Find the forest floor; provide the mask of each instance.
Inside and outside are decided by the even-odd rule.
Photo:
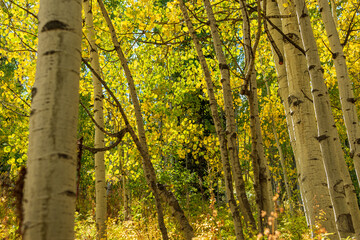
[[[218,240],[222,239],[231,240],[236,238],[233,235],[233,226],[229,211],[223,206],[206,205],[206,203],[200,203],[198,211],[189,217],[196,234],[195,240]],[[158,228],[156,218],[154,211],[147,211],[146,213],[139,211],[132,213],[132,219],[127,221],[120,220],[122,216],[108,219],[107,228],[108,239],[127,240],[153,240],[161,239],[161,234]],[[287,239],[291,240],[312,239],[326,239],[326,234],[319,224],[316,230],[316,236],[312,238],[305,219],[299,210],[292,214],[286,212],[279,213],[277,220],[277,230],[267,229],[261,234],[245,232],[245,239]],[[5,240],[20,239],[17,234],[18,222],[14,209],[6,197],[0,197],[0,238]],[[86,214],[80,214],[76,212],[75,219],[75,239],[80,240],[91,240],[96,239],[96,225],[93,211]],[[182,239],[181,235],[177,229],[176,225],[171,218],[166,218],[165,221],[168,231],[170,239],[178,240]]]

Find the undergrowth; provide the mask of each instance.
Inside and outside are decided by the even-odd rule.
[[[233,226],[230,212],[225,205],[216,204],[214,200],[210,203],[198,200],[197,210],[192,209],[192,214],[188,216],[194,229],[196,237],[193,240],[218,240],[223,239],[230,240],[235,239]],[[108,219],[107,224],[108,239],[130,240],[144,240],[161,239],[161,234],[158,229],[155,211],[150,208],[144,215],[143,208],[133,207],[132,220],[122,221],[123,217],[120,212],[117,217],[112,217]],[[311,234],[307,226],[305,218],[299,209],[291,215],[287,212],[280,213],[276,215],[277,227],[277,232],[272,233],[269,229],[265,231],[260,235],[248,233],[245,228],[245,239],[281,239],[285,240],[320,239],[326,239],[326,233],[319,228],[314,238],[311,238]],[[0,239],[21,239],[17,233],[18,225],[11,199],[2,194],[0,201]],[[86,214],[76,212],[75,219],[75,239],[80,240],[91,240],[96,239],[96,225],[93,211],[90,211]],[[181,240],[182,236],[177,230],[176,224],[170,217],[166,217],[165,221],[168,231],[170,239]],[[170,216],[168,212],[166,216]]]

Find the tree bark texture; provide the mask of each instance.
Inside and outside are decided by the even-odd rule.
[[[309,226],[314,228],[324,212],[326,221],[321,222],[322,226],[329,232],[336,232],[336,227],[332,203],[329,192],[327,182],[324,165],[319,143],[316,139],[317,131],[316,119],[311,96],[310,81],[307,71],[306,60],[302,52],[297,49],[293,44],[288,41],[277,40],[278,45],[282,44],[284,49],[284,56],[288,82],[289,95],[287,100],[290,108],[296,141],[296,147],[299,154],[299,160],[297,164],[298,176],[298,181],[300,186]],[[298,46],[302,47],[298,25],[295,17],[291,17],[282,19],[282,27],[284,34],[290,38]],[[289,15],[295,15],[295,8],[285,0],[280,0],[279,3],[280,14]],[[336,235],[332,235],[331,238],[338,239]]]
[[[292,148],[295,160],[297,166],[299,166],[299,154],[296,150],[295,138],[293,125],[290,112],[290,108],[288,100],[289,93],[288,82],[285,64],[284,63],[284,46],[283,37],[279,31],[277,30],[265,20],[265,28],[269,35],[268,39],[271,44],[272,51],[277,75],[277,79],[279,87],[278,91],[279,95],[284,107],[286,120],[290,141]],[[281,165],[282,165],[285,182],[285,186],[287,181],[288,182],[286,173],[285,164],[285,160],[283,156],[282,150],[278,140],[276,128],[274,121],[272,121],[273,125],[273,131],[279,152]],[[267,1],[266,8],[266,15],[271,16],[280,15],[279,9],[276,0]],[[275,18],[271,19],[272,23],[282,32],[281,19]],[[290,199],[291,197],[291,192],[288,186],[286,191]],[[292,208],[290,204],[290,209]]]
[[[242,174],[242,171],[239,160],[237,146],[237,137],[235,119],[232,92],[230,84],[230,76],[229,65],[227,64],[225,55],[222,49],[222,46],[213,11],[209,0],[203,0],[205,7],[210,26],[211,33],[215,51],[218,62],[221,75],[221,80],[223,92],[223,96],[225,108],[226,124],[227,147],[229,152],[230,161],[232,166],[232,171],[235,182],[235,187],[237,195],[239,202],[240,209],[243,215],[246,222],[252,226],[252,228],[255,228],[256,224],[255,220],[252,214],[250,204],[246,195],[245,189],[245,185]]]
[[[351,81],[349,77],[346,59],[340,40],[338,32],[336,28],[336,23],[333,17],[329,3],[327,0],[318,0],[321,15],[324,23],[327,36],[329,42],[337,77],[342,111],[350,147],[350,153],[353,160],[358,182],[360,186],[360,130],[359,123],[353,90]]]
[[[106,181],[105,178],[105,168],[104,151],[95,152],[95,181],[96,203],[96,216],[97,238],[98,240],[107,238],[106,231],[107,209]],[[98,50],[95,41],[95,33],[93,21],[92,6],[89,2],[89,0],[83,0],[83,8],[85,13],[86,33],[86,37],[89,44],[90,60],[91,65],[98,74],[101,75],[101,70],[100,68]],[[102,85],[95,75],[92,75],[94,90],[94,118],[96,122],[102,129],[104,128],[103,109],[103,102]],[[99,127],[95,126],[95,137],[94,148],[102,148],[105,146],[104,141],[104,134]]]
[[[256,200],[258,211],[258,229],[261,233],[265,226],[268,218],[273,209],[272,195],[273,197],[270,174],[266,158],[264,153],[260,119],[259,116],[257,90],[256,71],[254,65],[256,54],[256,46],[252,47],[251,38],[250,22],[249,20],[248,13],[245,6],[245,1],[241,0],[240,2],[241,8],[241,13],[243,17],[243,28],[245,59],[245,73],[246,71],[245,80],[245,85],[243,91],[248,98],[250,109],[250,122],[252,146],[251,159],[252,157],[254,176],[254,185],[256,196]],[[261,27],[262,18],[258,18],[258,28],[262,28]],[[261,215],[262,210],[266,212],[266,216],[263,220]],[[259,29],[257,38],[259,37]],[[255,44],[258,39],[255,39]]]
[[[316,138],[320,144],[322,156],[324,161],[329,186],[335,212],[335,217],[339,233],[341,237],[355,236],[360,239],[360,215],[356,195],[345,161],[334,119],[331,109],[329,97],[323,76],[323,71],[318,53],[315,39],[313,33],[307,8],[303,0],[295,0],[294,2],[302,40],[306,54],[307,65],[312,85],[312,92],[318,129],[318,135]]]
[[[22,233],[25,240],[53,239],[74,239],[74,217],[76,197],[76,184],[77,134],[80,67],[81,59],[81,0],[66,1],[40,0],[38,44],[37,67],[34,85],[32,89],[32,108],[30,118],[30,128],[27,169],[27,175],[25,181],[25,190],[23,203],[24,209],[24,217]]]
[[[180,7],[182,12],[191,37],[193,41],[203,72],[206,83],[208,95],[209,96],[210,108],[215,127],[216,132],[218,136],[219,141],[222,164],[224,173],[225,187],[227,200],[231,211],[234,224],[236,239],[244,239],[242,228],[240,215],[238,206],[235,199],[233,191],[233,184],[229,159],[227,147],[226,135],[221,123],[218,111],[218,105],[215,97],[213,85],[209,68],[203,53],[202,48],[193,26],[190,19],[185,5],[183,0],[179,0]]]

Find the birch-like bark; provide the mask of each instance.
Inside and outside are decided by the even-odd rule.
[[[279,87],[278,91],[285,110],[285,115],[290,141],[295,159],[296,165],[299,166],[299,155],[296,149],[295,136],[294,129],[291,117],[290,108],[288,100],[289,92],[288,82],[285,64],[284,63],[284,44],[282,35],[271,25],[266,22],[268,30],[272,38],[273,42],[271,45],[274,60],[275,64],[275,68],[277,73],[277,79]],[[280,15],[276,0],[267,1],[266,10],[267,16],[275,16]],[[282,30],[281,22],[281,18],[275,18],[270,20],[278,29]],[[277,144],[279,151],[280,159],[282,159],[281,155],[283,155],[281,149],[281,145]],[[273,131],[276,138],[277,139],[276,129],[273,123]],[[286,173],[285,166],[283,166],[284,176]],[[276,46],[277,50],[274,49]],[[275,44],[275,46],[272,45]],[[275,141],[278,142],[278,140]]]
[[[296,143],[295,131],[293,122],[292,117],[293,112],[290,110],[290,106],[288,101],[289,91],[289,87],[287,74],[284,59],[284,44],[283,37],[275,27],[281,31],[282,31],[281,18],[275,18],[270,20],[275,26],[268,24],[268,30],[274,42],[271,44],[275,65],[279,87],[278,92],[284,106],[285,114],[289,136],[294,156],[298,176],[301,176],[301,153],[297,150]],[[272,0],[267,2],[266,11],[268,16],[275,16],[280,15],[278,7],[276,0]],[[298,181],[300,196],[302,203],[306,203],[304,189],[302,181]],[[309,210],[307,210],[309,206],[307,204],[303,204],[304,211],[305,215],[308,225],[310,225],[310,221]],[[278,48],[275,51],[273,44]]]
[[[256,225],[255,220],[252,214],[250,204],[246,195],[245,189],[245,185],[242,174],[242,170],[240,164],[238,155],[236,125],[235,121],[233,101],[232,92],[230,84],[230,76],[229,65],[227,64],[225,55],[222,49],[221,41],[216,24],[216,22],[211,5],[209,0],[203,0],[205,7],[210,26],[211,33],[215,51],[218,62],[221,75],[221,80],[223,91],[223,96],[225,108],[226,124],[226,131],[228,148],[230,160],[231,161],[233,177],[235,181],[235,187],[237,195],[239,202],[240,209],[243,215],[246,222],[250,224],[254,228]]]
[[[203,53],[202,48],[193,26],[190,19],[185,5],[183,0],[179,0],[180,7],[182,12],[188,29],[196,50],[203,72],[206,83],[208,96],[209,96],[210,108],[215,127],[216,132],[218,136],[220,148],[221,158],[223,167],[225,184],[226,196],[232,215],[234,226],[235,231],[236,239],[244,239],[242,228],[240,215],[237,203],[233,193],[233,183],[232,179],[231,170],[227,148],[226,135],[221,123],[218,111],[218,105],[215,97],[211,75],[209,68]]]
[[[181,230],[185,239],[191,239],[194,235],[194,231],[179,204],[173,193],[169,191],[162,185],[157,183],[155,170],[151,162],[147,145],[141,107],[137,95],[133,78],[127,62],[127,60],[122,50],[119,42],[117,38],[115,29],[109,17],[102,0],[98,0],[100,8],[110,30],[111,36],[115,49],[123,67],[128,84],[131,98],[134,108],[139,138],[142,150],[143,167],[146,180],[154,195],[157,209],[159,226],[160,230],[161,230],[163,239],[168,239],[167,230],[164,223],[163,210],[161,203],[161,199],[169,205],[172,214],[178,222]]]
[[[245,85],[242,90],[248,99],[250,108],[250,122],[252,146],[252,151],[251,156],[253,164],[254,178],[254,185],[256,196],[256,200],[258,211],[258,229],[261,233],[264,227],[264,222],[266,223],[267,218],[273,210],[272,195],[273,197],[271,181],[269,170],[265,156],[263,146],[263,142],[261,130],[261,125],[259,116],[257,90],[256,71],[254,66],[257,41],[260,36],[260,32],[262,19],[260,16],[258,19],[258,26],[257,37],[255,40],[254,49],[252,46],[251,39],[250,20],[245,5],[245,0],[240,0],[241,12],[243,19],[243,29],[245,56]],[[267,214],[264,220],[261,217],[261,213],[264,210]],[[260,5],[258,5],[258,12],[260,9]]]
[[[312,92],[318,128],[318,135],[316,138],[320,144],[329,186],[334,208],[336,221],[338,230],[341,237],[355,236],[360,239],[360,214],[357,202],[356,193],[352,184],[351,179],[345,161],[334,119],[332,114],[329,97],[323,76],[323,69],[321,65],[315,39],[313,33],[307,8],[303,0],[295,0],[295,8],[303,44],[305,49],[308,68],[312,85]]]
[[[327,36],[329,41],[336,72],[338,84],[342,111],[350,147],[350,153],[353,160],[358,182],[360,186],[360,130],[359,123],[353,90],[351,81],[349,77],[346,60],[340,40],[338,32],[336,28],[336,23],[327,0],[318,0],[321,15],[324,23]]]
[[[37,65],[35,81],[32,91],[32,108],[30,116],[27,172],[23,204],[24,208],[24,217],[22,233],[25,240],[51,239],[74,239],[74,218],[76,195],[76,159],[78,111],[80,67],[81,59],[81,1],[67,1],[41,0],[40,3]]]
[[[104,150],[99,152],[95,153],[95,181],[96,203],[96,221],[97,233],[96,237],[98,240],[107,238],[106,230],[107,210],[107,197],[106,190],[105,169]],[[101,73],[98,51],[95,41],[95,33],[93,21],[92,7],[89,2],[89,0],[83,0],[83,7],[85,15],[86,31],[86,37],[89,44],[90,56],[90,63],[94,70],[100,75]],[[93,73],[92,77],[94,89],[94,118],[97,124],[102,128],[104,128],[103,110],[103,102],[102,85],[95,75]],[[95,137],[94,148],[104,148],[104,134],[99,127],[95,126]]]
[[[284,48],[284,55],[289,89],[288,103],[290,106],[291,116],[293,124],[296,141],[295,143],[299,158],[297,164],[298,178],[308,222],[311,228],[317,224],[317,219],[320,219],[323,212],[325,215],[325,220],[321,224],[327,231],[332,233],[336,232],[335,220],[328,188],[326,176],[319,144],[315,138],[317,130],[316,121],[312,100],[308,74],[306,67],[306,61],[305,57],[294,45],[287,41],[283,41],[281,36],[273,38],[280,49]],[[295,17],[291,17],[282,19],[282,28],[285,34],[296,44],[302,47],[299,35],[299,29]],[[280,0],[278,6],[280,10],[280,14],[287,15],[295,15],[295,10],[291,4],[286,0]],[[336,235],[333,235],[329,238],[338,239]],[[282,68],[282,66],[277,67]]]
[[[267,164],[263,147],[263,143],[261,131],[260,121],[258,109],[259,109],[258,103],[257,92],[256,72],[253,70],[252,76],[250,78],[249,90],[247,96],[249,102],[250,108],[250,120],[252,151],[251,155],[253,162],[254,175],[258,174],[254,178],[254,187],[257,194],[257,203],[259,220],[258,225],[258,229],[261,233],[267,222],[267,218],[273,210],[273,206],[272,197],[273,196],[270,176],[269,169]],[[266,211],[266,215],[264,219],[261,218],[261,212]]]

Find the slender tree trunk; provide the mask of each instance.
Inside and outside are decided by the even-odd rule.
[[[272,113],[272,104],[270,101],[270,112],[271,124],[275,140],[276,146],[278,150],[279,154],[279,158],[282,169],[284,180],[286,193],[289,201],[290,213],[293,214],[292,198],[291,189],[290,191],[288,176],[286,172],[285,158],[284,157],[281,145],[278,138],[277,133],[274,117]],[[270,100],[271,95],[269,87],[267,82],[265,82],[267,91],[267,94],[269,97]]]
[[[27,175],[25,181],[25,190],[23,203],[24,207],[23,238],[27,240],[50,239],[74,239],[74,218],[76,195],[76,163],[77,129],[79,89],[79,78],[81,58],[81,1],[57,1],[41,0],[39,15],[39,35],[36,76],[34,85],[32,89],[32,108],[30,116],[30,129],[27,170]]]
[[[246,195],[245,186],[242,174],[242,170],[240,165],[238,153],[237,149],[237,137],[232,92],[230,84],[230,75],[229,66],[226,61],[225,55],[223,51],[220,37],[218,31],[213,11],[209,0],[203,0],[205,7],[210,26],[213,44],[214,44],[215,51],[218,62],[221,75],[221,80],[223,91],[223,96],[225,108],[226,124],[226,132],[227,142],[230,160],[232,167],[232,171],[233,177],[235,181],[235,187],[239,203],[240,208],[246,222],[252,226],[252,228],[255,228],[256,224],[255,220],[252,214],[250,204]]]
[[[233,193],[233,184],[229,159],[227,148],[227,143],[225,133],[222,127],[218,111],[218,105],[215,96],[210,71],[202,50],[202,48],[190,19],[185,5],[183,0],[179,0],[180,6],[182,12],[189,31],[191,37],[195,46],[196,51],[202,68],[206,83],[208,95],[209,96],[210,108],[215,127],[216,132],[219,140],[221,157],[224,174],[225,182],[226,197],[231,211],[235,229],[236,239],[244,239],[239,211],[237,203]]]
[[[256,72],[254,67],[256,46],[252,47],[251,38],[250,23],[247,11],[245,5],[245,0],[240,0],[241,12],[243,19],[243,29],[245,56],[245,68],[246,76],[245,74],[246,81],[244,89],[243,87],[243,92],[248,98],[250,109],[250,121],[252,145],[252,151],[251,156],[253,160],[254,180],[254,186],[256,194],[256,200],[258,209],[259,225],[258,229],[261,233],[267,220],[273,210],[272,195],[273,197],[271,181],[269,170],[265,156],[263,146],[263,142],[261,130],[257,92]],[[259,30],[261,27],[262,18],[259,16],[258,23],[258,34],[254,45],[256,45],[259,37]],[[265,211],[267,215],[264,220],[261,217],[261,211]],[[258,4],[258,10],[260,10],[260,6]]]
[[[122,50],[117,38],[115,29],[109,17],[102,1],[98,0],[98,2],[104,17],[110,30],[113,43],[122,65],[127,79],[131,97],[134,108],[140,143],[142,150],[141,152],[143,160],[143,165],[145,177],[154,195],[157,209],[159,226],[162,233],[163,239],[168,239],[167,230],[164,223],[163,210],[161,203],[161,199],[169,205],[172,214],[178,222],[185,239],[191,239],[194,235],[193,229],[190,224],[173,193],[169,191],[162,185],[157,183],[155,170],[151,162],[148,150],[145,133],[144,125],[141,108],[137,95],[133,78],[127,63],[127,60]]]
[[[309,70],[312,87],[312,92],[317,120],[318,132],[317,141],[319,141],[327,175],[331,195],[334,207],[337,227],[341,237],[355,236],[360,239],[360,214],[357,202],[356,193],[352,184],[351,179],[345,162],[343,150],[342,152],[339,136],[335,124],[331,109],[330,102],[326,86],[324,82],[323,73],[318,53],[315,39],[313,33],[307,9],[303,0],[295,0],[295,7],[302,39],[306,54],[307,64]]]
[[[268,218],[273,210],[273,206],[272,197],[273,196],[270,175],[263,148],[263,143],[260,124],[258,100],[257,95],[257,85],[256,81],[255,70],[251,77],[250,90],[247,95],[250,107],[250,115],[252,146],[252,151],[251,156],[253,160],[254,175],[255,180],[254,185],[255,190],[257,193],[257,201],[259,221],[259,230],[261,233],[265,226]],[[262,220],[261,215],[262,210],[266,212],[266,217]]]
[[[98,0],[100,8],[110,30],[113,43],[120,59],[128,82],[130,92],[130,96],[132,100],[134,106],[136,121],[138,129],[139,139],[143,154],[146,154],[145,159],[143,155],[143,167],[146,180],[154,196],[157,213],[158,222],[160,230],[161,231],[163,240],[169,239],[164,221],[163,210],[160,199],[160,195],[158,191],[156,176],[155,171],[149,157],[145,134],[143,122],[141,114],[141,110],[137,96],[132,76],[125,57],[118,41],[114,27],[102,1]]]
[[[125,172],[122,176],[123,190],[123,198],[124,216],[124,220],[127,221],[131,219],[131,211],[130,200],[129,198],[130,194],[128,192],[127,183],[128,185],[128,180],[125,174]]]
[[[331,10],[327,0],[318,0],[320,11],[330,45],[330,47],[337,75],[340,99],[343,115],[350,147],[350,153],[353,160],[356,173],[359,185],[360,185],[360,130],[358,117],[355,103],[355,99],[350,78],[349,78],[346,60],[336,27],[335,17],[332,16]]]
[[[104,150],[99,152],[95,153],[95,181],[96,203],[96,216],[97,238],[98,240],[107,238],[106,230],[107,210],[107,197],[106,190],[105,169]],[[95,33],[93,21],[92,7],[89,2],[89,0],[83,0],[83,8],[85,13],[86,33],[87,40],[89,44],[90,56],[90,64],[100,76],[101,72],[99,61],[98,49],[95,43]],[[94,90],[94,119],[101,128],[104,128],[103,109],[103,102],[102,85],[95,75],[92,75]],[[104,148],[104,133],[95,125],[95,137],[94,148]]]
[[[299,155],[299,160],[297,164],[298,176],[298,180],[302,194],[301,193],[308,222],[311,228],[319,222],[324,212],[326,221],[320,222],[327,231],[332,233],[336,232],[336,228],[334,214],[332,208],[333,208],[328,188],[326,176],[319,144],[315,138],[317,129],[310,88],[309,79],[306,67],[306,61],[305,57],[293,44],[288,41],[284,41],[282,36],[276,38],[276,43],[280,49],[284,48],[284,55],[287,74],[289,95],[287,100],[290,107],[291,114],[296,140],[296,148]],[[302,47],[299,35],[299,29],[295,17],[291,17],[282,19],[282,27],[284,34],[290,38],[298,46]],[[279,3],[280,14],[291,15],[295,15],[293,5],[288,4],[287,0],[280,0]],[[331,235],[331,239],[338,239],[336,235]],[[282,66],[277,67],[282,68]]]
[[[126,221],[131,219],[130,205],[129,200],[129,194],[127,186],[128,185],[127,172],[125,166],[125,159],[128,159],[128,153],[125,154],[123,147],[122,146],[119,150],[119,157],[121,177],[122,184],[123,206],[124,220]]]
[[[297,168],[300,167],[299,159],[299,154],[296,150],[295,134],[290,112],[290,108],[288,100],[289,92],[288,81],[287,77],[286,68],[284,64],[284,48],[283,37],[273,26],[269,24],[265,20],[265,28],[269,35],[268,39],[271,44],[272,51],[276,69],[279,88],[278,92],[284,107],[286,120],[290,141],[292,148]],[[278,140],[277,135],[276,127],[272,119],[273,131],[279,152],[281,165],[282,165],[285,183],[288,182],[286,173],[285,162],[282,150]],[[266,15],[271,16],[280,15],[276,0],[267,1],[266,8]],[[275,18],[271,19],[272,23],[280,30],[282,30],[281,22],[281,18]],[[289,189],[287,190],[289,199],[291,198],[291,192],[289,187],[285,187]],[[290,211],[293,208],[290,204]]]

